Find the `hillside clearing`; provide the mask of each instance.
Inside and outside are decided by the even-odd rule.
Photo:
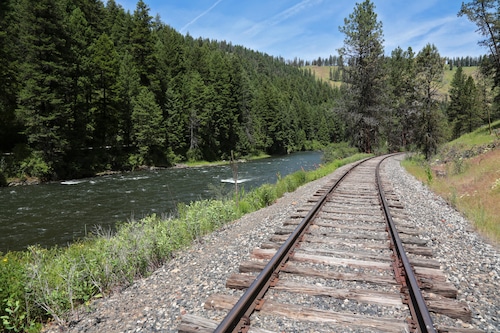
[[[306,66],[302,69],[310,69],[317,79],[322,81],[327,82],[333,87],[338,87],[342,84],[340,81],[336,81],[330,80],[330,69],[335,69],[339,66]],[[456,71],[458,67],[455,66],[451,71],[448,66],[446,66],[443,77],[442,81],[442,85],[439,90],[441,94],[448,94],[450,87],[451,82]],[[477,78],[478,68],[476,65],[471,67],[463,67],[463,71],[465,75],[471,76],[475,79]]]

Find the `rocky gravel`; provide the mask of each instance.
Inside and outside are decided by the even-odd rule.
[[[458,299],[467,303],[472,312],[472,326],[485,332],[500,332],[500,253],[498,245],[494,245],[477,233],[472,224],[440,197],[429,191],[426,186],[408,174],[400,167],[399,162],[403,157],[397,157],[389,160],[385,165],[385,169],[388,179],[392,182],[393,189],[405,206],[405,211],[412,222],[423,230],[422,237],[431,240],[426,244],[434,250],[434,258],[440,261],[441,267],[447,276],[448,280],[458,289]],[[463,327],[470,327],[465,322]]]
[[[174,258],[148,277],[137,281],[125,290],[94,302],[89,307],[74,314],[68,326],[62,327],[53,325],[46,328],[45,332],[176,332],[182,315],[188,313],[218,321],[222,320],[225,313],[204,309],[204,302],[210,294],[218,293],[240,295],[241,291],[225,289],[227,276],[238,271],[239,264],[250,257],[250,251],[267,240],[274,231],[282,226],[283,222],[314,193],[342,171],[343,167],[330,175],[305,185],[292,193],[288,193],[271,206],[248,215],[197,241],[190,248],[176,254]],[[463,327],[472,327],[487,332],[500,332],[500,249],[492,245],[475,232],[472,225],[442,199],[431,192],[421,183],[405,172],[399,165],[400,156],[391,158],[384,163],[383,169],[395,192],[405,207],[405,211],[411,221],[423,230],[423,237],[427,239],[448,278],[459,289],[459,299],[467,302],[473,313],[472,324],[463,323]],[[314,326],[293,331],[315,331]]]

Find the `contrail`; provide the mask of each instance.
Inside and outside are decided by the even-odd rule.
[[[224,0],[217,0],[211,7],[204,12],[199,15],[195,18],[180,29],[180,32],[182,32],[188,27],[193,24],[202,17],[208,13],[214,8],[221,2]]]
[[[254,35],[264,29],[278,24],[300,13],[306,8],[320,3],[324,0],[303,0],[293,6],[288,8],[277,14],[271,18],[264,21],[255,25],[246,31],[245,30],[245,34]]]
[[[273,20],[272,24],[277,24],[291,17],[301,13],[305,8],[318,4],[322,2],[322,0],[305,0],[283,11],[274,17]]]

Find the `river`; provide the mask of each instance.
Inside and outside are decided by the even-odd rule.
[[[167,169],[134,172],[91,178],[56,182],[40,185],[0,188],[0,252],[23,250],[30,245],[39,244],[44,247],[63,246],[82,237],[97,225],[112,229],[117,222],[123,222],[133,218],[138,219],[152,213],[168,216],[174,213],[178,203],[185,203],[219,196],[234,189],[233,173],[230,166],[207,166],[207,167]],[[266,183],[275,184],[278,175],[285,176],[301,169],[310,170],[317,168],[321,162],[321,152],[301,152],[288,155],[246,162],[238,164],[238,183],[247,191]]]

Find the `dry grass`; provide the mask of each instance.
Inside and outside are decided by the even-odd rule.
[[[435,172],[430,176],[426,171],[426,166],[419,163],[405,161],[404,167],[412,174],[420,180],[428,184],[433,191],[445,199],[471,221],[472,221],[479,232],[495,243],[500,244],[500,150],[498,148],[472,158],[456,160],[432,169],[441,171],[441,176],[437,176]]]
[[[333,68],[337,68],[337,66],[306,66],[301,68],[306,69],[310,69],[317,79],[327,82],[333,87],[340,87],[341,83],[342,82],[338,82],[330,80],[330,69]]]
[[[484,154],[477,156],[466,161],[465,170],[463,174],[455,174],[438,181],[443,189],[446,193],[441,193],[449,198],[450,202],[456,206],[458,210],[463,211],[468,218],[473,221],[478,229],[487,236],[500,243],[500,149],[495,149]]]
[[[484,126],[471,133],[463,135],[459,138],[440,147],[440,153],[432,159],[436,162],[430,164],[419,155],[415,155],[403,162],[403,166],[418,179],[428,184],[433,191],[447,200],[452,205],[469,219],[482,234],[496,243],[500,245],[500,143],[498,137],[489,131],[489,126]],[[500,129],[500,119],[491,124],[492,129]]]
[[[449,90],[451,86],[451,83],[456,72],[458,67],[454,66],[452,70],[449,70],[449,66],[447,64],[445,67],[444,74],[442,82],[442,86],[439,90],[441,94],[448,94]],[[472,76],[475,79],[477,79],[479,68],[478,66],[473,66],[471,67],[463,67],[463,73],[468,76]]]
[[[306,66],[302,69],[309,69],[315,74],[316,78],[329,83],[333,87],[340,87],[341,82],[335,82],[329,79],[330,77],[330,68],[335,68],[338,66]],[[448,94],[451,84],[454,75],[457,69],[456,65],[450,72],[449,66],[445,66],[444,75],[443,74],[442,84],[439,90],[440,94],[444,95]],[[471,75],[475,79],[477,78],[478,66],[473,66],[471,67],[463,67],[463,72],[467,75]]]

